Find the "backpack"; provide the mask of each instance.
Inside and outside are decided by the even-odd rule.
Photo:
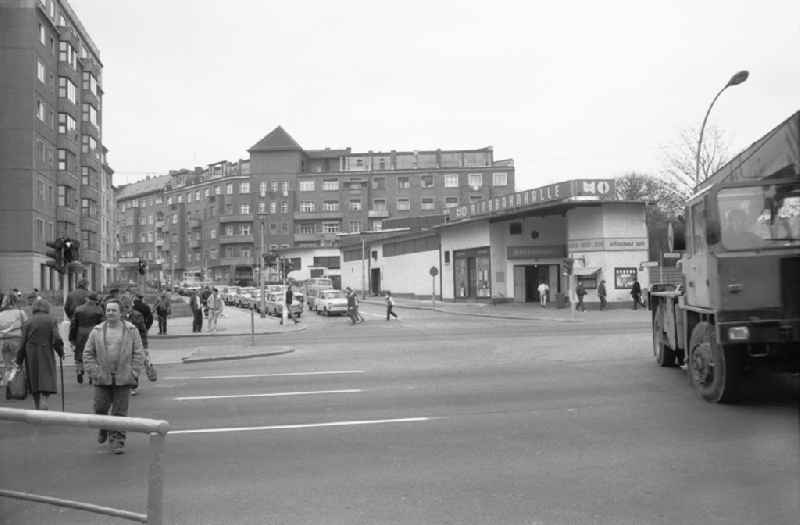
[[[137,310],[131,309],[128,315],[128,321],[132,323],[137,329],[140,333],[147,331],[145,320],[143,314]]]

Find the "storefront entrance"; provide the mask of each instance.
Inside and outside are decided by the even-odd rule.
[[[457,251],[453,251],[454,267],[454,290],[456,299],[489,299],[491,295],[490,266],[489,247]]]
[[[552,264],[542,264],[538,265],[520,265],[514,266],[514,301],[522,303],[531,302],[539,302],[539,298],[538,285],[543,282],[547,283],[550,289],[548,295],[548,302],[552,302],[555,298],[560,286],[559,272],[558,271],[559,266]]]

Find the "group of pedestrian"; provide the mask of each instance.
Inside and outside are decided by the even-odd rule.
[[[225,307],[224,301],[220,295],[217,288],[212,289],[207,286],[200,293],[193,291],[189,297],[189,304],[192,315],[192,333],[202,333],[203,329],[203,322],[204,318],[208,320],[207,332],[216,332]]]
[[[359,301],[356,292],[350,287],[346,287],[345,290],[347,301],[347,314],[353,325],[364,322],[364,318],[359,311]]]
[[[646,305],[642,299],[642,292],[640,283],[635,279],[632,285],[630,294],[631,294],[633,302],[633,309],[635,310],[640,306],[644,307]],[[606,282],[605,280],[601,280],[597,287],[597,293],[600,304],[600,309],[603,310],[607,308],[607,295]],[[585,305],[583,301],[584,297],[587,293],[585,288],[581,282],[578,282],[575,292],[577,298],[576,309],[578,310],[585,311]]]

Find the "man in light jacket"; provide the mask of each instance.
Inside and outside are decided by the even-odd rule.
[[[112,416],[127,416],[131,389],[136,385],[145,360],[142,343],[138,330],[134,325],[121,319],[121,304],[116,301],[109,301],[106,305],[106,320],[95,327],[91,332],[85,346],[83,356],[84,368],[94,384],[94,413],[101,415],[108,415],[110,409]],[[125,431],[110,431],[103,429],[98,433],[98,442],[102,444],[109,440],[113,454],[124,453]]]

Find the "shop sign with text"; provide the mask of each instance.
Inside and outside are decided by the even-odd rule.
[[[525,259],[548,258],[561,258],[566,256],[566,245],[542,245],[512,246],[507,246],[507,259]]]
[[[613,251],[636,251],[647,250],[647,238],[596,238],[594,239],[577,239],[569,240],[567,244],[569,252]]]
[[[618,200],[613,179],[578,179],[545,186],[490,199],[476,202],[450,209],[449,212],[451,221],[486,215],[494,215],[512,211],[523,211],[527,209],[533,209],[542,204],[572,199],[581,200]]]

